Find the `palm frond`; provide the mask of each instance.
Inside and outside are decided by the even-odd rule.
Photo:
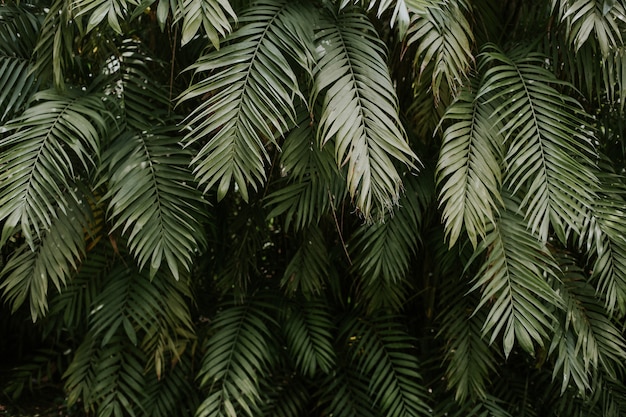
[[[214,47],[219,50],[220,44],[220,36],[223,37],[232,31],[232,28],[229,19],[237,19],[237,15],[231,6],[229,0],[184,0],[181,17],[183,21],[181,32],[181,44],[184,45],[194,38],[200,29],[201,26]]]
[[[335,355],[332,332],[334,327],[333,321],[328,306],[318,299],[299,303],[288,310],[287,316],[283,325],[289,354],[293,357],[296,369],[304,376],[313,377],[319,371],[329,374],[335,365]]]
[[[368,393],[383,415],[389,417],[404,417],[427,414],[428,408],[425,402],[426,397],[423,386],[418,382],[421,378],[419,371],[419,366],[415,353],[415,341],[406,331],[400,323],[385,315],[380,315],[371,319],[356,317],[350,317],[340,325],[340,338],[348,343],[351,360],[356,370],[369,382]]]
[[[54,91],[48,90],[37,93],[34,98],[36,102],[19,117],[5,126],[12,134],[0,139],[0,145],[3,149],[0,159],[0,182],[10,185],[0,190],[0,219],[5,221],[0,242],[4,243],[8,237],[17,231],[21,232],[30,246],[34,247],[33,240],[50,227],[57,215],[57,208],[66,213],[74,205],[81,205],[81,198],[76,188],[75,180],[93,169],[94,159],[99,153],[100,141],[106,126],[106,111],[99,96],[71,92],[62,95]]]
[[[321,385],[322,387],[321,400],[326,414],[341,417],[376,417],[380,416],[378,407],[374,405],[370,394],[366,377],[360,374],[350,367],[344,366],[339,366],[334,375],[328,377]]]
[[[444,81],[454,96],[459,88],[468,77],[468,73],[474,59],[472,53],[473,49],[474,37],[472,30],[464,14],[464,1],[450,1],[439,3],[413,9],[410,23],[407,34],[407,45],[417,44],[417,50],[415,54],[416,73],[421,77],[427,67],[432,66],[431,87],[435,102],[438,103]]]
[[[503,203],[500,194],[502,179],[502,148],[503,140],[500,126],[492,120],[493,107],[477,99],[475,92],[466,90],[460,93],[459,97],[447,110],[442,120],[453,123],[443,132],[443,141],[437,166],[437,181],[440,187],[440,204],[443,208],[442,215],[450,246],[455,244],[464,229],[475,248],[479,238],[484,238],[488,222],[493,224]]]
[[[297,417],[305,415],[310,411],[310,396],[309,387],[306,383],[308,381],[296,375],[293,374],[289,375],[277,375],[278,381],[270,381],[262,391],[264,395],[262,416],[267,417]]]
[[[422,189],[423,177],[406,176],[404,182],[406,189],[400,205],[391,216],[387,216],[384,222],[361,226],[355,232],[348,243],[350,253],[354,255],[353,268],[360,278],[359,290],[370,311],[388,308],[398,311],[405,301],[409,286],[407,277],[412,257],[416,254],[420,237],[419,232],[422,224],[422,216],[426,203]]]
[[[268,341],[273,338],[269,327],[274,321],[266,312],[267,306],[263,300],[253,299],[240,305],[226,304],[212,322],[212,334],[205,343],[203,360],[198,374],[201,387],[208,388],[208,393],[196,412],[197,417],[219,416],[236,417],[242,415],[255,416],[261,413],[261,403],[260,380],[266,368],[272,361],[273,356]]]
[[[289,18],[290,14],[300,14],[303,6],[298,2],[276,0],[259,2],[240,17],[241,26],[226,40],[229,44],[218,51],[213,51],[201,57],[190,68],[200,79],[192,84],[179,98],[183,101],[200,98],[201,102],[186,120],[190,130],[185,137],[185,143],[189,145],[206,141],[193,159],[194,173],[200,184],[207,190],[219,182],[217,195],[220,200],[225,196],[233,179],[242,196],[247,202],[249,184],[254,189],[265,180],[264,164],[268,157],[265,145],[288,132],[293,127],[295,115],[294,97],[301,96],[297,78],[288,61],[285,50],[300,51],[308,48],[295,33],[306,33],[306,30],[294,31],[286,25],[311,20],[305,16],[297,20]]]
[[[544,302],[562,308],[562,301],[549,284],[547,280],[557,279],[554,272],[559,268],[543,243],[530,233],[523,219],[517,213],[520,207],[508,198],[505,198],[505,207],[495,227],[490,226],[484,239],[479,245],[473,257],[485,253],[486,257],[474,279],[473,291],[481,289],[481,300],[477,308],[489,307],[489,312],[483,326],[483,334],[491,333],[489,344],[494,342],[502,334],[504,354],[508,357],[516,341],[527,352],[534,353],[534,343],[542,346],[552,328],[554,321],[554,315],[545,309]]]
[[[31,317],[33,321],[46,315],[48,309],[49,283],[53,284],[57,291],[61,292],[69,279],[75,272],[85,252],[85,229],[87,225],[87,214],[82,211],[81,207],[75,206],[63,210],[59,208],[47,230],[40,237],[24,244],[8,261],[0,273],[3,281],[0,287],[3,291],[3,296],[12,306],[13,311],[17,310],[25,301],[29,301]]]
[[[557,15],[562,21],[566,22],[569,32],[569,39],[577,51],[589,38],[593,33],[595,36],[595,40],[599,46],[603,56],[607,56],[613,48],[618,47],[623,44],[622,35],[623,28],[619,25],[626,23],[626,10],[623,3],[618,1],[602,2],[594,0],[580,0],[574,2],[561,0],[552,2],[557,5]]]
[[[558,314],[559,324],[550,347],[550,352],[555,354],[555,365],[553,369],[553,379],[562,382],[561,394],[567,389],[571,380],[575,385],[582,394],[591,388],[592,384],[591,378],[596,369],[600,368],[610,376],[616,378],[618,370],[622,370],[624,361],[626,357],[626,341],[617,327],[607,316],[606,311],[601,301],[597,298],[595,289],[587,281],[581,269],[577,267],[573,260],[564,255],[559,258],[563,275],[560,280],[555,280],[556,288],[565,303],[565,309],[562,314]]]
[[[309,299],[320,295],[325,287],[330,267],[330,259],[327,247],[327,243],[321,230],[316,227],[310,227],[303,234],[301,244],[289,262],[282,277],[280,284],[287,294],[302,294],[305,298]]]
[[[309,113],[304,106],[299,106],[298,111],[297,127],[291,131],[285,139],[280,156],[280,163],[284,177],[277,181],[282,187],[268,195],[265,199],[265,206],[271,208],[268,218],[284,215],[284,230],[289,231],[292,225],[297,232],[319,221],[323,215],[331,209],[334,201],[340,201],[344,199],[346,193],[344,181],[336,167],[332,153],[328,148],[320,148],[315,142],[315,132],[312,125]]]
[[[526,53],[525,48],[519,48],[506,55],[491,45],[485,53],[484,65],[490,66],[485,75],[485,81],[478,96],[484,100],[499,100],[494,116],[504,124],[505,140],[509,143],[506,155],[507,172],[505,181],[515,194],[523,193],[524,197],[521,206],[526,212],[526,217],[533,233],[537,233],[541,240],[546,241],[551,225],[562,240],[565,229],[580,231],[580,222],[593,199],[598,183],[591,159],[594,153],[591,134],[579,128],[586,125],[580,105],[573,99],[555,90],[551,85],[561,84],[553,75],[543,67],[544,57]]]
[[[31,60],[41,25],[39,18],[32,12],[30,7],[5,5],[0,10],[0,123],[4,122],[22,110],[36,85],[35,77],[31,72]]]
[[[341,11],[334,19],[324,20],[324,25],[316,34],[319,56],[315,74],[315,97],[322,95],[323,101],[318,135],[321,145],[334,144],[336,163],[348,166],[347,179],[348,190],[356,205],[366,218],[371,218],[373,207],[381,207],[381,213],[398,203],[401,184],[401,178],[392,161],[398,161],[412,168],[416,157],[406,142],[405,133],[399,120],[397,99],[385,60],[384,49],[373,27],[359,9],[352,8]]]
[[[187,167],[191,159],[190,153],[181,147],[179,138],[172,127],[154,128],[140,132],[127,131],[118,136],[103,157],[103,164],[109,175],[107,179],[109,191],[103,198],[110,199],[108,206],[108,217],[114,220],[113,230],[120,228],[122,233],[128,236],[129,249],[136,258],[141,270],[148,263],[152,277],[164,261],[174,276],[178,278],[180,266],[189,271],[193,253],[197,247],[203,245],[203,237],[199,234],[203,202],[199,193],[193,186],[193,178]]]
[[[109,26],[120,35],[124,34],[120,25],[120,20],[125,21],[131,13],[130,7],[139,7],[140,2],[136,0],[74,0],[71,3],[71,12],[74,17],[78,19],[84,16],[89,16],[86,29],[86,32],[89,32],[98,25],[106,18]]]

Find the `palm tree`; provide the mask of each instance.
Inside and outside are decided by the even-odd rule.
[[[626,3],[621,0],[496,1],[492,0],[244,0],[4,0],[0,5],[0,287],[3,298],[0,351],[15,358],[10,369],[1,368],[4,393],[15,397],[51,382],[64,388],[67,404],[95,416],[461,416],[619,416],[626,412],[626,338],[626,153],[623,118],[626,95]]]

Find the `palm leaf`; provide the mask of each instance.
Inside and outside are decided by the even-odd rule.
[[[534,343],[542,346],[552,328],[554,316],[545,309],[544,302],[554,306],[563,307],[560,298],[550,286],[548,280],[555,279],[556,263],[544,245],[528,230],[524,221],[517,213],[518,207],[515,202],[507,198],[505,202],[505,207],[495,227],[489,227],[485,238],[479,245],[473,257],[486,253],[486,258],[475,277],[472,291],[481,289],[481,300],[477,308],[488,306],[489,312],[483,326],[483,334],[491,333],[490,344],[502,334],[504,354],[508,357],[516,341],[527,352],[534,352]]]
[[[179,143],[180,139],[173,131],[172,127],[166,128],[155,127],[141,132],[127,131],[118,136],[103,157],[104,166],[108,173],[108,193],[103,197],[110,200],[108,204],[108,217],[114,220],[113,230],[120,228],[122,233],[128,236],[129,249],[137,259],[140,269],[149,264],[152,277],[164,261],[174,276],[178,279],[180,265],[188,271],[192,260],[192,254],[198,246],[203,244],[203,237],[199,234],[200,226],[202,200],[199,193],[192,186],[193,178],[187,168],[191,159],[190,153],[182,149]]]
[[[236,417],[242,415],[254,416],[260,414],[260,402],[261,396],[259,379],[266,374],[266,368],[272,362],[273,354],[268,343],[272,338],[269,326],[274,321],[265,311],[267,306],[263,300],[247,300],[243,305],[225,304],[212,323],[212,334],[208,339],[204,347],[204,354],[198,375],[200,386],[208,388],[208,394],[197,410],[196,417],[221,416]]]
[[[553,282],[558,284],[556,289],[564,300],[566,309],[564,314],[559,314],[559,326],[550,347],[550,351],[555,353],[555,365],[553,369],[553,379],[562,381],[561,394],[568,388],[570,380],[574,383],[580,392],[584,392],[592,387],[591,376],[599,367],[610,376],[616,378],[618,370],[622,370],[623,364],[626,357],[626,341],[617,327],[607,316],[606,311],[601,302],[597,297],[595,289],[587,282],[582,270],[568,257],[562,256],[560,260],[563,276],[561,280]]]
[[[59,208],[46,233],[29,243],[24,243],[20,249],[13,254],[0,273],[0,277],[4,278],[0,287],[3,291],[3,296],[11,303],[13,312],[25,302],[29,300],[31,316],[33,321],[46,315],[48,308],[48,289],[49,283],[53,284],[57,291],[61,292],[70,277],[76,272],[81,259],[85,253],[85,241],[86,215],[81,207],[75,206],[64,211]]]
[[[0,10],[0,123],[16,114],[24,107],[31,93],[36,86],[35,76],[31,73],[31,58],[34,50],[41,24],[38,18],[29,7],[5,5]]]
[[[373,27],[359,9],[352,8],[341,11],[334,19],[328,19],[316,34],[316,41],[320,55],[314,76],[316,97],[321,95],[323,100],[318,134],[321,145],[332,143],[335,149],[335,157],[338,165],[348,165],[347,180],[348,190],[356,205],[366,218],[371,218],[373,206],[382,207],[381,214],[398,202],[401,184],[401,178],[392,161],[398,161],[412,168],[415,156],[406,141],[404,131],[399,120],[397,99],[385,60],[384,49]]]
[[[106,18],[109,26],[120,35],[124,34],[120,25],[120,19],[124,20],[129,16],[129,7],[136,7],[140,4],[138,0],[73,0],[71,4],[71,11],[75,18],[80,18],[84,16],[90,16],[87,23],[86,32],[90,32],[93,28],[97,26]]]
[[[418,3],[417,7],[412,8],[412,15],[407,34],[407,45],[417,44],[417,50],[415,54],[416,73],[421,77],[427,67],[432,66],[431,84],[432,93],[437,104],[444,82],[454,95],[459,87],[464,83],[473,60],[472,52],[474,40],[472,29],[464,15],[464,9],[468,8],[463,0],[426,5]]]
[[[419,366],[415,353],[414,339],[410,336],[399,322],[382,314],[375,318],[369,319],[350,317],[340,327],[340,337],[348,343],[352,364],[362,377],[369,382],[368,393],[383,415],[389,417],[411,416],[427,414],[429,409],[426,405],[424,388],[418,382],[421,378],[419,374]]]
[[[332,333],[334,325],[328,306],[320,301],[311,300],[303,303],[301,302],[289,309],[283,325],[289,353],[294,359],[296,369],[304,376],[313,377],[319,370],[327,374],[331,373],[335,365],[335,353]]]
[[[308,18],[293,19],[290,14],[300,15],[302,8],[299,2],[276,1],[259,2],[246,13],[242,15],[240,28],[226,39],[229,45],[200,57],[196,63],[190,67],[200,79],[192,84],[180,97],[183,102],[200,97],[202,101],[186,120],[190,130],[184,139],[187,145],[207,141],[193,159],[194,173],[199,182],[206,190],[219,183],[217,195],[220,200],[224,197],[233,179],[244,200],[248,201],[248,184],[255,189],[265,180],[264,163],[268,158],[265,144],[288,132],[293,126],[295,117],[294,96],[300,95],[297,77],[289,64],[285,52],[288,48],[295,52],[307,48],[295,34],[307,32],[290,30],[293,22],[306,22]]]
[[[509,143],[506,155],[507,173],[505,180],[515,194],[522,192],[524,196],[521,206],[526,212],[526,217],[533,233],[537,233],[544,242],[547,238],[550,226],[554,227],[562,239],[565,228],[580,231],[580,222],[587,208],[591,205],[598,182],[591,157],[594,153],[591,134],[580,130],[580,126],[586,126],[580,106],[576,101],[557,91],[552,86],[560,83],[553,74],[543,68],[544,57],[527,53],[523,47],[506,55],[492,46],[485,53],[484,65],[489,65],[479,97],[484,100],[498,100],[499,106],[494,113],[494,117],[504,124],[505,140]]]
[[[440,204],[443,208],[442,215],[450,246],[454,245],[464,228],[475,248],[479,237],[484,237],[488,222],[493,224],[502,204],[500,193],[502,178],[501,166],[502,162],[502,137],[499,124],[494,124],[491,116],[494,109],[487,103],[477,100],[474,91],[464,91],[448,109],[442,121],[451,120],[452,124],[445,129],[437,169],[437,176],[440,189]]]
[[[237,17],[228,0],[184,0],[181,17],[183,20],[181,36],[181,45],[184,45],[194,38],[200,29],[201,26],[214,47],[218,50],[220,45],[219,36],[224,37],[233,30],[228,19],[236,19]]]
[[[310,396],[309,387],[304,379],[294,374],[288,375],[278,374],[276,380],[271,381],[262,390],[264,395],[263,402],[263,412],[261,415],[267,417],[296,417],[306,415],[309,410],[310,402]]]
[[[72,92],[62,95],[54,91],[41,91],[34,96],[36,103],[20,116],[4,127],[15,132],[0,139],[0,145],[4,150],[0,158],[3,169],[0,173],[0,182],[9,185],[0,189],[0,219],[5,221],[0,242],[4,243],[18,228],[31,248],[36,237],[49,228],[57,215],[57,208],[66,213],[72,205],[81,205],[80,197],[74,184],[78,177],[86,175],[93,167],[93,157],[99,153],[99,143],[105,129],[106,112],[99,97]]]

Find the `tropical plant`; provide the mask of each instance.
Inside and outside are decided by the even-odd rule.
[[[626,3],[622,0],[497,1],[493,0],[20,0],[0,2],[0,290],[2,294],[0,356],[13,358],[0,368],[3,394],[12,398],[52,387],[61,388],[66,406],[91,416],[391,416],[614,416],[626,414],[626,207],[624,103],[626,99]]]

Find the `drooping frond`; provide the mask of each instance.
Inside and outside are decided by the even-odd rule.
[[[471,28],[464,14],[464,1],[446,1],[412,9],[411,21],[407,34],[407,44],[417,44],[415,56],[416,73],[421,77],[427,67],[432,66],[431,87],[435,102],[438,102],[444,82],[454,96],[458,89],[468,77],[468,73],[473,61],[473,50],[474,36]]]
[[[441,329],[438,336],[445,338],[446,378],[449,390],[453,388],[455,400],[462,404],[469,398],[483,401],[487,399],[487,389],[490,373],[496,372],[497,358],[495,350],[490,348],[489,343],[483,335],[482,327],[486,321],[487,316],[484,310],[473,312],[480,299],[474,295],[466,294],[469,287],[459,280],[449,277],[446,282],[441,300],[442,311],[441,316]]]
[[[626,8],[622,2],[618,1],[580,0],[576,1],[564,0],[552,0],[556,7],[557,17],[567,24],[570,41],[577,51],[593,34],[603,56],[607,56],[613,48],[621,46],[623,42],[622,38],[623,26],[626,21]]]
[[[602,302],[596,295],[595,289],[587,281],[582,270],[569,258],[564,255],[559,258],[563,274],[560,280],[555,280],[556,288],[565,303],[565,310],[557,315],[559,322],[549,351],[555,355],[555,365],[553,369],[553,379],[562,382],[561,395],[568,387],[571,380],[582,394],[592,387],[592,380],[599,368],[613,378],[617,378],[618,370],[622,370],[626,354],[626,341],[620,331],[608,317]]]
[[[109,191],[104,198],[110,200],[108,204],[108,217],[114,221],[113,230],[119,228],[124,235],[128,236],[129,249],[136,258],[141,269],[148,264],[150,268],[150,273],[152,277],[164,262],[177,279],[179,274],[179,267],[189,270],[193,253],[198,246],[203,244],[200,223],[202,216],[201,209],[203,205],[199,192],[193,187],[193,178],[188,168],[191,157],[189,152],[181,148],[180,139],[171,127],[155,128],[141,132],[128,131],[120,134],[110,146],[103,158],[104,167],[109,174],[107,181]]]
[[[312,226],[303,233],[300,245],[287,265],[280,284],[287,294],[291,295],[298,294],[302,294],[305,298],[309,299],[320,295],[325,287],[329,273],[330,265],[330,259],[326,241],[322,232],[319,228]]]
[[[233,181],[244,199],[248,201],[248,187],[255,189],[265,180],[264,164],[268,157],[265,147],[267,143],[288,132],[294,125],[295,112],[294,101],[297,96],[301,96],[297,78],[287,58],[291,53],[309,48],[296,33],[307,30],[293,31],[289,25],[310,21],[310,17],[302,15],[304,6],[298,2],[290,2],[283,0],[270,0],[257,3],[240,17],[241,26],[227,39],[228,45],[202,56],[190,68],[198,79],[181,96],[182,102],[198,98],[202,101],[189,116],[186,121],[190,129],[185,138],[185,144],[205,143],[193,158],[194,173],[198,181],[207,190],[218,183],[217,197],[222,200]]]
[[[65,387],[68,393],[68,404],[73,405],[80,401],[86,410],[98,410],[98,417],[120,417],[129,416],[133,417],[144,415],[141,408],[145,394],[143,390],[144,384],[143,364],[145,359],[141,351],[122,334],[118,333],[111,338],[106,346],[99,347],[99,341],[91,335],[87,335],[77,350],[73,360],[64,375],[66,382]]]
[[[75,272],[85,251],[85,229],[87,225],[87,216],[79,205],[58,209],[44,233],[30,242],[24,243],[20,249],[13,254],[0,273],[2,280],[0,287],[4,297],[12,306],[13,311],[17,310],[25,301],[29,302],[32,321],[45,316],[48,309],[49,283],[53,284],[57,291],[61,292],[69,279]]]
[[[36,83],[35,78],[31,71],[31,59],[38,37],[41,24],[39,18],[26,6],[4,5],[0,10],[0,124],[19,112],[26,103]]]
[[[483,334],[491,334],[489,343],[493,343],[501,334],[504,353],[508,358],[516,341],[527,352],[534,352],[534,343],[542,346],[552,328],[554,321],[553,314],[545,309],[544,302],[561,308],[561,301],[547,281],[555,278],[556,263],[542,242],[530,233],[522,217],[516,213],[519,209],[517,203],[506,197],[505,206],[495,226],[489,226],[485,239],[480,243],[474,256],[485,253],[486,257],[474,280],[473,291],[481,289],[481,300],[477,309],[488,307],[489,311],[483,326]]]
[[[181,45],[184,45],[194,38],[202,26],[202,28],[214,47],[219,50],[220,42],[220,38],[225,36],[233,30],[228,19],[236,19],[237,17],[228,0],[184,0],[181,18],[183,19],[181,38]],[[161,1],[159,1],[159,8],[162,8]]]
[[[502,203],[500,192],[502,180],[502,153],[503,139],[500,125],[492,119],[493,108],[490,104],[476,98],[476,92],[466,90],[460,93],[459,97],[447,110],[443,120],[452,123],[443,133],[443,141],[437,167],[437,179],[440,189],[440,204],[444,223],[450,246],[455,244],[464,229],[475,248],[479,239],[485,236],[487,225],[494,222]]]
[[[260,415],[260,379],[265,373],[266,368],[272,361],[272,351],[267,341],[273,339],[269,327],[274,320],[264,311],[267,307],[263,301],[252,299],[240,305],[226,304],[212,322],[212,333],[204,347],[204,355],[198,376],[201,386],[209,391],[197,410],[196,417],[235,417],[243,415],[252,416]]]
[[[296,368],[303,376],[314,377],[319,370],[329,375],[335,365],[335,355],[332,332],[334,327],[333,321],[327,305],[318,299],[296,304],[286,312],[287,316],[283,325],[289,354],[293,359]]]
[[[612,174],[606,166],[605,170],[601,176],[602,191],[594,201],[591,209],[587,216],[580,236],[579,245],[587,253],[592,264],[591,268],[592,272],[591,277],[598,292],[602,294],[605,301],[605,306],[610,313],[618,313],[622,318],[626,313],[626,243],[625,237],[626,211],[624,205],[626,201],[626,190],[623,184],[623,178],[616,174]]]
[[[340,337],[348,344],[350,357],[354,367],[365,380],[369,381],[368,392],[376,405],[385,417],[403,417],[427,415],[428,411],[425,401],[425,394],[423,386],[418,382],[421,378],[419,372],[419,365],[414,353],[415,345],[415,340],[409,335],[401,324],[389,317],[382,314],[377,317],[369,319],[353,316],[348,318],[340,327]]]
[[[74,18],[80,19],[84,16],[89,16],[87,23],[86,32],[90,31],[101,23],[106,18],[108,25],[116,32],[121,35],[124,34],[120,25],[120,20],[125,21],[132,12],[131,7],[138,7],[140,3],[138,0],[72,0],[71,5],[71,12]]]
[[[379,417],[379,409],[375,406],[369,393],[367,378],[357,372],[353,369],[349,367],[339,366],[334,375],[329,376],[322,384],[321,400],[326,414],[341,417]]]
[[[353,257],[353,269],[360,278],[359,291],[367,306],[371,311],[388,308],[398,311],[405,301],[409,288],[407,276],[412,258],[416,254],[420,237],[419,232],[421,228],[423,210],[426,203],[422,188],[425,175],[419,177],[411,176],[406,176],[404,182],[406,189],[399,207],[382,222],[361,226],[352,236],[348,246]]]
[[[506,155],[507,172],[505,182],[515,193],[524,195],[521,206],[526,212],[526,218],[533,233],[537,233],[541,240],[546,241],[551,225],[562,239],[564,229],[580,231],[580,222],[593,199],[598,182],[591,158],[594,153],[591,133],[581,130],[580,126],[586,126],[580,106],[575,100],[556,90],[552,85],[562,84],[543,66],[544,58],[519,48],[506,55],[491,45],[485,53],[484,65],[490,66],[485,74],[485,81],[478,96],[482,100],[497,100],[497,107],[493,116],[502,123],[505,140],[509,143]]]
[[[322,147],[330,143],[334,146],[336,162],[340,165],[348,164],[347,183],[349,192],[359,210],[369,219],[375,206],[381,208],[381,214],[398,202],[401,185],[401,178],[394,164],[394,160],[412,167],[415,156],[407,143],[404,130],[399,120],[397,99],[385,59],[385,51],[373,27],[359,9],[347,8],[332,19],[324,20],[323,25],[316,34],[316,43],[319,56],[315,74],[315,94],[322,97],[322,106],[319,130],[319,139]]]
[[[0,138],[0,147],[4,148],[0,156],[0,183],[9,185],[0,188],[0,221],[4,221],[1,241],[2,245],[9,236],[18,231],[22,233],[31,247],[35,238],[50,227],[57,215],[57,208],[66,213],[70,207],[83,205],[74,181],[93,169],[94,157],[99,154],[100,140],[106,125],[106,112],[99,96],[68,92],[63,95],[48,89],[35,95],[35,104],[4,127],[14,132],[8,136]]]
[[[281,187],[266,197],[266,206],[271,208],[268,218],[284,215],[284,227],[286,231],[290,230],[292,225],[296,231],[302,230],[312,224],[319,222],[320,218],[331,209],[334,203],[343,200],[346,194],[345,183],[337,168],[331,151],[327,148],[320,148],[315,142],[315,132],[311,124],[309,112],[301,105],[296,128],[289,133],[284,142],[280,156],[280,164],[285,176],[279,180]]]

